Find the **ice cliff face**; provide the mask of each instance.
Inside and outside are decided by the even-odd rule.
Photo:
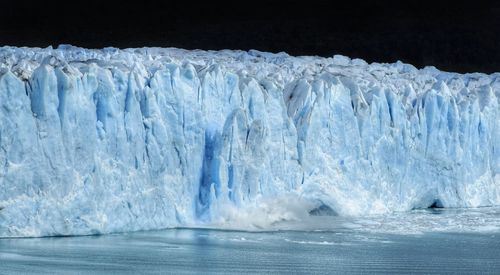
[[[88,234],[183,226],[230,223],[257,227],[281,220],[294,219],[323,209],[342,215],[356,215],[408,210],[436,203],[446,207],[474,207],[500,204],[500,75],[442,73],[434,68],[419,70],[407,64],[368,64],[361,60],[337,56],[333,58],[301,57],[256,52],[228,51],[213,52],[150,48],[121,50],[115,49],[91,50],[64,46],[57,49],[0,47],[0,237]]]

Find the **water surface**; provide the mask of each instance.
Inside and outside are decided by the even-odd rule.
[[[177,229],[96,236],[13,239],[0,239],[0,274],[152,274],[263,273],[297,273],[318,274],[333,273],[344,274],[348,273],[385,274],[389,273],[496,274],[500,273],[500,233],[495,227],[488,227],[480,222],[494,223],[495,210],[487,209],[474,212],[452,211],[429,211],[379,217],[351,219],[328,217],[316,217],[326,223],[337,223],[335,227],[310,231],[292,230],[258,232],[200,229]],[[465,230],[459,231],[460,223]],[[419,230],[409,231],[412,227]],[[475,220],[477,227],[473,226]]]

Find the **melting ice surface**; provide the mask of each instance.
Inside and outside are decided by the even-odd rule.
[[[431,67],[418,70],[409,64],[368,64],[362,60],[338,56],[332,58],[293,57],[283,53],[273,54],[254,51],[190,51],[170,48],[114,49],[91,50],[62,45],[56,49],[0,47],[0,237],[95,234],[176,227],[204,226],[221,228],[260,229],[272,228],[282,223],[302,225],[314,219],[311,215],[337,215],[341,218],[371,216],[370,222],[399,216],[399,212],[436,205],[448,208],[465,208],[500,205],[500,74],[462,74],[443,72]],[[361,218],[353,226],[369,227]],[[481,219],[486,228],[493,220]]]

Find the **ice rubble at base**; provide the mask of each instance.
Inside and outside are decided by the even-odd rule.
[[[500,204],[500,74],[461,74],[441,72],[432,67],[419,70],[408,64],[368,64],[362,60],[338,56],[332,58],[300,57],[251,51],[190,51],[170,48],[116,49],[90,50],[67,46],[54,49],[2,47],[0,54],[0,237],[92,234],[206,224],[227,225],[243,228],[265,227],[277,221],[299,219],[324,204],[340,215],[358,215],[408,210],[428,206],[437,201],[446,207],[474,207]]]

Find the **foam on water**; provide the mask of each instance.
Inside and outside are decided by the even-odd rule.
[[[315,217],[311,216],[299,221],[286,221],[273,224],[267,229],[280,230],[298,230],[302,231],[329,232],[334,231],[341,232],[352,231],[357,232],[393,234],[401,234],[448,233],[496,233],[500,232],[500,207],[484,207],[482,208],[454,209],[427,209],[415,210],[407,212],[398,212],[383,214],[363,216],[329,216]]]

